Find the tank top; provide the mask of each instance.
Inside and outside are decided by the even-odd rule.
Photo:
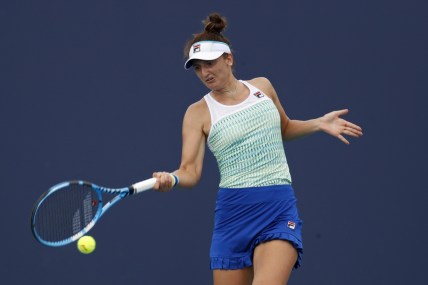
[[[281,131],[280,115],[272,100],[261,91],[247,82],[240,80],[250,91],[248,97],[241,103],[234,105],[225,105],[218,102],[208,93],[204,98],[208,106],[211,118],[211,127],[207,140],[207,144],[217,161],[220,174],[220,188],[239,188],[291,184],[291,178],[285,154]]]

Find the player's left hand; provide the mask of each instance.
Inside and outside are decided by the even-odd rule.
[[[342,110],[334,111],[324,115],[323,117],[319,118],[320,122],[320,126],[321,130],[339,139],[346,144],[350,144],[348,140],[343,136],[346,135],[358,138],[363,135],[361,126],[356,125],[339,117],[346,114],[350,111],[347,109]]]

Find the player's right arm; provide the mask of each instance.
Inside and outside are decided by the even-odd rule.
[[[184,187],[193,187],[199,182],[202,172],[205,149],[207,123],[209,123],[209,113],[208,108],[203,99],[191,105],[190,105],[186,112],[183,120],[182,133],[182,155],[180,167],[172,173],[179,177],[179,186]],[[169,191],[171,188],[171,178],[168,172],[155,172],[152,176],[158,178],[158,182],[153,188],[163,191]]]

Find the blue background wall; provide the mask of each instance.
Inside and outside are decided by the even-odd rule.
[[[338,108],[348,108],[352,111],[346,118],[364,127],[364,137],[346,146],[333,138],[320,133],[285,145],[304,224],[305,253],[303,267],[293,274],[290,284],[413,284],[428,284],[426,257],[428,253],[426,224],[428,197],[426,184],[427,92],[427,5],[425,1],[366,0],[356,1],[290,1],[286,0],[242,1],[119,1],[106,0],[57,1],[2,1],[0,5],[0,177],[3,204],[0,208],[1,233],[0,284],[175,284],[198,285],[211,283],[208,255],[218,174],[213,156],[207,151],[202,182],[193,190],[177,190],[169,194],[150,192],[128,199],[111,210],[91,232],[98,242],[98,249],[88,257],[78,253],[74,245],[61,248],[46,248],[35,242],[29,228],[29,219],[34,201],[53,184],[64,180],[83,179],[118,188],[146,178],[155,170],[172,170],[178,167],[181,149],[181,119],[188,105],[208,92],[192,73],[183,69],[182,49],[186,40],[201,29],[200,21],[213,10],[222,13],[230,20],[227,35],[232,41],[240,80],[264,75],[272,81],[290,118],[308,119]]]

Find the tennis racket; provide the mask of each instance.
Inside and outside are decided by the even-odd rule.
[[[156,178],[151,178],[124,188],[115,189],[102,187],[86,181],[70,181],[61,183],[52,187],[39,198],[33,209],[31,217],[31,229],[33,234],[37,241],[47,246],[57,247],[66,245],[75,241],[87,233],[108,209],[125,197],[143,192],[152,188],[156,182]],[[103,194],[111,194],[115,196],[103,205]]]

